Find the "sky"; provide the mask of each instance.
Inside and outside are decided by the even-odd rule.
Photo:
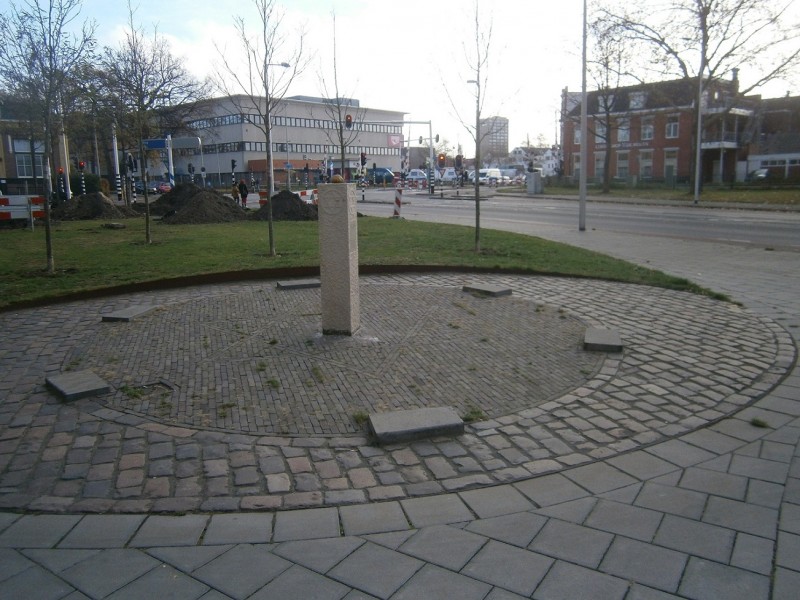
[[[466,156],[474,152],[474,142],[467,128],[475,126],[476,86],[467,82],[475,78],[473,57],[476,41],[475,0],[277,0],[284,15],[284,32],[291,44],[301,29],[305,31],[305,52],[310,62],[304,73],[294,81],[287,95],[326,96],[319,77],[331,81],[335,13],[337,76],[341,95],[357,98],[364,107],[405,112],[407,120],[432,122],[432,131],[457,151],[460,143]],[[502,116],[509,119],[509,146],[559,142],[558,115],[562,90],[581,91],[583,0],[481,0],[479,8],[480,31],[491,31],[481,116]],[[232,27],[237,16],[252,24],[252,34],[256,38],[260,21],[251,0],[131,0],[135,23],[151,35],[155,26],[190,72],[201,79],[212,74],[220,63],[219,47],[234,61],[241,45]],[[81,17],[96,20],[99,46],[116,47],[128,25],[127,0],[82,0]],[[428,125],[411,125],[403,130],[412,140],[428,133]],[[774,90],[763,90],[765,97],[784,95],[789,84],[781,81]],[[800,82],[796,82],[791,94],[800,96]],[[10,0],[0,0],[0,10],[4,11]]]

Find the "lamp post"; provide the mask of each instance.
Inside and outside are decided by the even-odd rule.
[[[467,83],[476,85],[476,110],[475,133],[475,159],[474,182],[475,216],[475,248],[476,252],[480,252],[480,186],[479,178],[480,164],[480,81],[477,79],[473,80],[468,80]]]
[[[267,154],[269,181],[269,198],[275,193],[274,178],[274,169],[272,153],[272,139],[271,130],[272,126],[271,119],[271,111],[270,90],[268,74],[268,67],[273,66],[278,66],[284,68],[289,68],[290,64],[285,62],[279,63],[264,63],[264,84],[266,100],[266,116],[267,138]]]

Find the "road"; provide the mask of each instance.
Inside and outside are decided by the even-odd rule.
[[[586,211],[586,228],[594,231],[633,234],[751,246],[800,252],[800,212],[789,212],[743,209],[726,209],[686,206],[645,205],[628,202],[620,203],[588,201]],[[481,227],[499,229],[534,235],[541,227],[578,228],[578,203],[576,199],[561,199],[549,197],[510,197],[495,195],[481,203]],[[403,218],[468,225],[474,225],[474,202],[467,196],[460,198],[431,198],[426,194],[404,192],[401,214]],[[369,190],[364,195],[365,202],[359,202],[358,209],[361,213],[374,216],[391,215],[393,196],[392,190]]]

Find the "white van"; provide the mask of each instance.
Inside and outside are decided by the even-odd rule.
[[[452,183],[456,182],[459,178],[455,168],[448,167],[436,171],[436,181],[443,183]]]
[[[502,174],[500,169],[494,168],[490,168],[488,169],[481,169],[478,176],[480,185],[496,185],[502,181]]]

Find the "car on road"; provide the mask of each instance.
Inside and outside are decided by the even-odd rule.
[[[142,180],[137,180],[135,184],[135,190],[137,194],[144,194],[144,184]],[[149,182],[147,187],[148,193],[153,194],[157,193],[157,184],[154,182]]]
[[[412,169],[405,175],[405,181],[415,183],[423,183],[427,184],[428,180],[427,175],[423,170],[419,169]]]
[[[480,169],[478,176],[480,185],[496,185],[502,181],[502,174],[500,170],[495,168],[490,168],[488,169]]]
[[[374,169],[368,169],[367,172],[366,178],[369,183],[382,184],[390,184],[393,182],[395,175],[390,169],[378,167]]]
[[[157,193],[161,193],[161,194],[169,192],[172,190],[172,185],[168,182],[159,182],[156,186]]]

